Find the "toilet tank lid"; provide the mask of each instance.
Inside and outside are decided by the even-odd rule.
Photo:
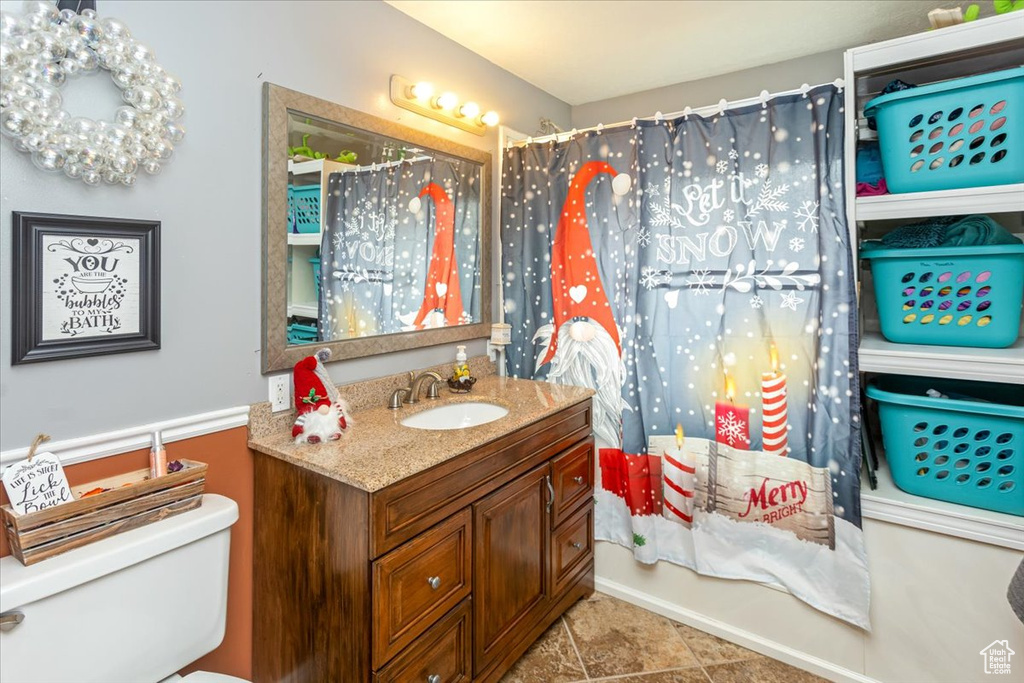
[[[23,566],[13,555],[0,559],[0,612],[6,612],[96,579],[226,529],[238,519],[238,506],[233,500],[216,494],[206,494],[200,507],[182,514],[110,537],[48,559],[32,566]]]

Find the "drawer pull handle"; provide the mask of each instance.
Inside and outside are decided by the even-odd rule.
[[[437,590],[441,584],[441,579],[437,575],[432,577],[428,578],[427,582],[433,590]]]
[[[430,674],[427,679],[427,683],[441,683],[441,676],[437,674]]]
[[[0,615],[0,631],[6,632],[13,629],[24,621],[25,616],[22,612],[14,611],[6,614]]]
[[[584,477],[582,476],[577,476],[573,478],[573,481],[578,485],[582,485],[584,482]]]
[[[555,492],[551,482],[551,478],[550,475],[545,475],[545,481],[549,494],[549,499],[547,503],[546,508],[547,512],[550,513],[552,508],[553,503],[555,498]]]
[[[578,542],[574,542],[571,544],[573,548],[577,550],[581,550],[582,548],[582,544]]]

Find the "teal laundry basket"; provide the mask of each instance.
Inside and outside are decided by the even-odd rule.
[[[890,193],[919,192],[1018,183],[1024,178],[1024,66],[1011,69],[903,90],[876,97],[865,105],[864,115],[876,119],[885,178]]]
[[[878,402],[885,454],[896,486],[911,494],[1024,517],[1024,391],[1021,386],[889,375],[871,379],[866,390],[867,395]],[[928,389],[937,391],[948,398],[928,396]]]
[[[1024,244],[975,247],[896,249],[880,247],[877,242],[869,241],[862,245],[860,257],[870,262],[882,336],[892,342],[947,346],[966,346],[992,348],[1004,348],[1013,344],[1019,335],[1024,284]]]
[[[316,233],[320,231],[320,216],[321,210],[320,203],[321,185],[294,186],[289,184],[288,189],[288,211],[289,225],[293,233]]]

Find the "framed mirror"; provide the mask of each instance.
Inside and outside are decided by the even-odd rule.
[[[273,84],[263,84],[263,201],[262,362],[264,373],[288,369],[316,348],[330,347],[334,361],[489,336],[491,317],[491,154]]]

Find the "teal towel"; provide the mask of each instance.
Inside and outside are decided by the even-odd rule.
[[[943,247],[962,246],[1018,245],[1022,241],[986,215],[970,215],[947,228],[945,238],[942,243]]]
[[[882,246],[889,248],[924,248],[1011,245],[1021,244],[1020,240],[986,215],[971,215],[963,217],[939,217],[918,223],[900,227],[884,236],[881,241]]]

